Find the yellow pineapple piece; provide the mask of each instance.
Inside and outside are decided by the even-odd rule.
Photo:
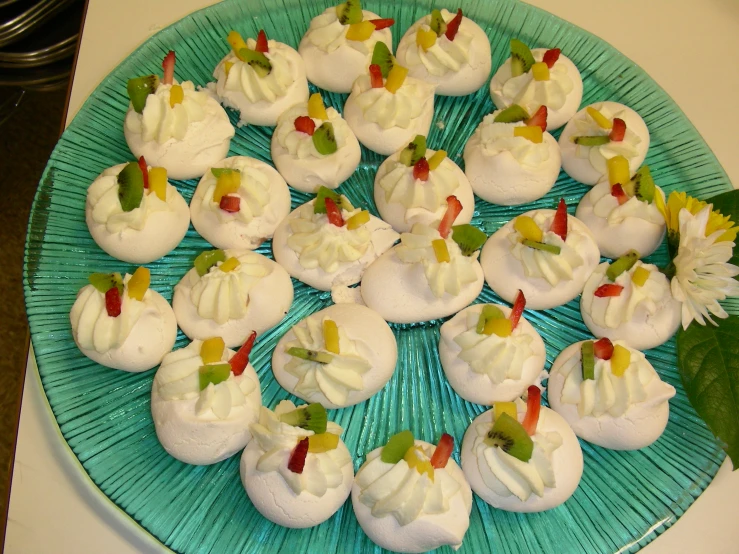
[[[232,49],[238,58],[244,61],[239,52],[243,49],[248,49],[247,45],[240,34],[233,30],[227,35],[227,40]]]
[[[385,88],[392,93],[395,94],[399,88],[403,85],[408,73],[408,69],[395,63],[388,74],[388,76],[385,84]]]
[[[230,71],[234,64],[234,62],[228,61],[227,60],[224,64],[224,68],[226,76],[228,76]]]
[[[444,239],[437,239],[432,241],[432,245],[436,258],[437,262],[441,263],[446,262],[450,262],[450,256],[446,242]]]
[[[356,229],[365,224],[369,222],[370,218],[370,213],[366,210],[362,210],[348,219],[346,224],[348,230],[352,230]]]
[[[534,220],[530,216],[520,215],[514,221],[514,229],[520,233],[523,238],[537,242],[543,242],[543,233]]]
[[[621,184],[623,186],[630,181],[630,170],[628,161],[623,155],[617,155],[607,160],[607,164],[608,176],[610,185]]]
[[[308,113],[309,117],[316,119],[327,120],[328,118],[327,112],[322,99],[320,93],[315,93],[310,96],[308,103]]]
[[[520,126],[514,128],[514,137],[522,137],[527,139],[534,143],[538,144],[542,143],[543,139],[543,132],[540,126]]]
[[[483,334],[490,335],[494,334],[500,337],[505,338],[511,335],[512,331],[512,324],[510,320],[500,318],[498,319],[492,319],[487,321],[483,330]]]
[[[416,44],[420,47],[425,51],[432,47],[436,43],[437,35],[435,31],[431,30],[427,31],[420,27],[417,32],[416,40]]]
[[[142,301],[147,290],[150,284],[150,270],[144,266],[140,266],[136,270],[128,282],[127,287],[127,293],[130,298],[140,301]]]
[[[364,21],[350,25],[346,33],[346,39],[354,41],[364,41],[370,38],[370,37],[375,30],[375,25],[369,21]]]
[[[337,325],[333,320],[327,319],[323,321],[323,330],[325,346],[326,350],[333,353],[338,354],[340,353],[339,338],[339,334]]]
[[[614,376],[619,377],[623,376],[626,370],[629,366],[631,362],[631,355],[628,349],[620,345],[615,344],[612,356],[610,360],[611,366],[611,371]]]
[[[239,267],[240,263],[238,259],[234,257],[230,257],[219,266],[219,269],[224,272],[228,272],[232,271],[238,267]]]
[[[183,102],[184,98],[184,91],[180,85],[174,84],[170,90],[170,107],[174,108],[174,106]]]
[[[534,80],[539,81],[547,81],[550,79],[550,75],[549,68],[547,64],[543,62],[533,63],[532,69],[531,67]]]
[[[161,201],[166,201],[167,177],[167,172],[165,168],[161,167],[152,167],[148,172],[148,182],[149,184],[148,193],[154,193]]]
[[[220,337],[215,337],[204,340],[201,346],[200,354],[203,364],[209,364],[217,362],[221,360],[225,347],[224,340]]]
[[[635,285],[640,287],[644,285],[649,278],[651,273],[649,270],[639,265],[634,271],[631,277],[632,281]]]
[[[308,437],[309,441],[309,447],[308,451],[312,453],[323,453],[337,448],[339,443],[339,436],[333,433],[325,432],[326,433],[315,434]]]
[[[422,474],[426,473],[431,480],[434,481],[434,469],[429,460],[422,454],[419,456],[419,447],[409,448],[404,457],[405,460],[410,468],[415,468],[418,473]]]
[[[493,404],[494,414],[494,421],[497,421],[500,416],[505,413],[511,417],[515,420],[517,420],[517,411],[516,406],[514,402],[496,402]]]
[[[611,129],[613,125],[612,121],[607,118],[600,112],[594,108],[590,106],[586,108],[587,113],[591,116],[600,127],[604,129]]]
[[[213,202],[220,203],[222,197],[227,195],[236,193],[239,189],[241,184],[241,176],[239,172],[235,171],[223,172],[217,179],[216,186],[213,195]]]
[[[443,150],[437,150],[428,160],[429,170],[433,171],[438,167],[447,156],[447,152]]]

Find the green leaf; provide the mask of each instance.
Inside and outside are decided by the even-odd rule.
[[[706,202],[713,204],[713,209],[725,216],[729,216],[735,224],[739,224],[739,190],[735,189],[715,196],[706,200]],[[739,265],[739,249],[734,248],[734,252],[732,257],[729,262],[734,265]]]
[[[702,326],[694,322],[684,332],[681,328],[677,337],[678,367],[682,382],[690,402],[700,416],[706,423],[713,434],[726,444],[724,448],[731,459],[735,470],[739,465],[739,339],[739,316],[732,316],[721,321],[718,327],[710,325]]]

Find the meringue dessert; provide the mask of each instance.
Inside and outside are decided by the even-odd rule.
[[[426,148],[426,136],[418,135],[406,147],[387,158],[379,167],[374,180],[374,198],[380,216],[399,232],[409,232],[415,223],[436,227],[443,217],[447,207],[447,198],[452,195],[457,196],[464,208],[455,221],[460,224],[469,223],[474,213],[474,195],[472,189],[463,172],[446,154],[444,150],[435,151]]]
[[[529,308],[535,310],[548,309],[565,304],[575,298],[581,293],[586,280],[600,261],[600,253],[593,235],[583,223],[576,218],[568,215],[566,203],[561,199],[556,211],[543,209],[526,212],[505,224],[489,238],[482,250],[481,261],[486,280],[491,289],[507,302],[513,302],[520,289],[524,294]]]
[[[555,411],[541,405],[541,390],[532,384],[528,390],[526,405],[521,400],[495,403],[493,407],[473,420],[464,436],[461,452],[462,469],[474,492],[494,508],[515,512],[539,512],[553,508],[565,502],[577,488],[583,472],[583,454],[577,438],[565,419]]]
[[[170,50],[163,63],[164,74],[162,81],[155,74],[130,79],[126,87],[131,102],[124,121],[124,135],[129,148],[136,158],[143,156],[151,165],[164,167],[172,179],[190,179],[202,176],[210,166],[226,156],[235,132],[225,111],[209,92],[196,89],[192,82],[186,81],[179,83],[174,79],[175,52]]]
[[[559,128],[569,121],[579,108],[583,93],[582,79],[577,68],[558,48],[550,49],[530,49],[519,40],[513,38],[510,42],[511,55],[496,72],[490,83],[490,92],[493,102],[498,109],[504,109],[516,103],[532,115],[542,106],[546,106],[548,110],[547,130],[551,131]]]
[[[390,51],[392,47],[392,34],[390,28],[394,23],[393,19],[384,19],[370,11],[362,10],[360,0],[350,0],[337,6],[328,8],[322,13],[311,20],[309,28],[299,44],[298,50],[304,62],[308,80],[320,88],[333,92],[348,93],[356,79],[371,62],[372,53],[376,42],[383,42]]]
[[[362,144],[369,149],[383,155],[389,155],[404,147],[417,135],[427,135],[433,118],[434,86],[408,75],[408,70],[396,62],[383,42],[377,42],[375,46],[368,73],[363,73],[355,80],[344,107],[344,116],[349,126]]]
[[[371,451],[357,473],[351,493],[354,512],[362,529],[373,542],[382,548],[398,552],[420,553],[447,545],[457,550],[461,545],[470,522],[469,518],[472,505],[472,492],[462,471],[451,457],[454,446],[454,439],[446,433],[442,435],[437,445],[414,439],[413,434],[407,430],[392,436],[386,445]]]
[[[265,32],[261,29],[256,40],[248,38],[246,43],[238,32],[232,30],[226,38],[232,49],[219,63],[214,70],[213,76],[216,80],[215,91],[222,105],[240,111],[240,124],[275,126],[280,115],[289,108],[298,103],[307,101],[309,93],[304,63],[298,52],[286,44],[272,40],[268,41]]]
[[[188,338],[204,340],[216,336],[222,337],[227,347],[231,348],[241,345],[254,330],[259,334],[279,323],[287,313],[293,301],[293,286],[289,275],[280,265],[260,254],[249,251],[227,249],[204,251],[194,260],[194,267],[187,272],[175,287],[172,305],[180,328]]]
[[[306,103],[298,103],[280,115],[271,140],[271,156],[276,168],[291,187],[302,192],[315,193],[322,185],[333,190],[351,176],[359,164],[361,157],[361,150],[357,139],[347,123],[333,107],[326,108],[319,93],[314,93]]]
[[[451,226],[463,208],[457,197],[449,196],[447,212],[437,228],[416,223],[409,232],[401,234],[399,244],[381,256],[367,268],[361,283],[361,295],[365,304],[377,312],[387,321],[397,323],[412,323],[442,318],[457,312],[471,303],[481,292],[484,282],[483,272],[478,259],[478,250],[486,240],[486,234],[469,224]]]
[[[657,194],[665,204],[665,196],[662,190],[655,185],[648,166],[644,165],[632,176],[629,169],[629,163],[623,156],[617,155],[607,161],[608,179],[600,182],[584,195],[577,207],[576,215],[592,232],[598,244],[602,256],[614,259],[624,255],[632,248],[639,252],[643,258],[656,251],[665,236],[665,220],[657,206],[658,202]]]
[[[85,356],[104,366],[129,372],[141,372],[156,366],[173,347],[177,331],[175,316],[168,302],[157,292],[150,289],[150,271],[142,265],[131,275],[94,273],[89,276],[89,284],[81,288],[70,312],[72,335],[76,345]]]
[[[463,16],[461,8],[454,14],[445,9],[434,9],[431,13],[426,15],[411,25],[401,39],[397,49],[396,56],[399,64],[408,68],[410,77],[417,78],[437,86],[436,93],[440,95],[459,96],[470,94],[481,88],[489,76],[491,69],[491,51],[489,39],[486,34],[475,22]]]
[[[349,286],[359,282],[367,266],[396,242],[398,235],[389,225],[380,219],[370,215],[368,211],[353,207],[346,197],[322,186],[316,198],[298,207],[280,223],[274,235],[272,246],[275,259],[290,275],[316,289],[328,291],[337,286]]]
[[[196,231],[212,245],[221,249],[255,249],[264,241],[272,237],[277,226],[290,212],[291,199],[289,190],[284,180],[274,168],[259,160],[244,156],[236,156],[220,161],[201,178],[190,203],[191,218]]]
[[[552,188],[559,174],[561,159],[558,143],[547,131],[548,108],[542,105],[532,117],[520,105],[514,104],[503,110],[497,110],[484,117],[464,148],[465,173],[476,195],[491,203],[501,205],[518,205],[534,201],[544,196]]]
[[[650,142],[649,132],[643,120],[635,111],[619,103],[607,101],[593,104],[579,111],[567,124],[560,136],[559,142],[562,158],[562,166],[565,172],[576,181],[586,185],[595,185],[608,174],[607,160],[619,155],[628,160],[630,175],[634,174],[645,160]]]
[[[623,340],[633,348],[644,350],[656,347],[669,340],[679,327],[681,320],[681,303],[673,297],[668,279],[655,265],[646,264],[639,260],[639,254],[632,250],[612,263],[602,262],[592,273],[585,284],[581,299],[580,309],[584,324],[597,337],[607,337],[612,341]]]
[[[552,408],[563,417],[579,437],[596,445],[615,450],[634,450],[646,447],[658,439],[666,428],[669,414],[669,400],[676,392],[673,386],[663,382],[644,354],[621,341],[612,342],[605,337],[595,341],[582,341],[571,345],[561,352],[552,365],[548,383],[548,399]]]
[[[545,343],[534,327],[521,316],[527,300],[521,293],[516,299],[513,309],[501,305],[485,304],[476,304],[461,311],[440,327],[439,355],[441,364],[448,381],[457,394],[467,401],[485,405],[503,401],[512,401],[521,396],[530,385],[540,383],[546,359]]]
[[[258,376],[248,360],[257,333],[253,333],[238,353],[226,348],[222,337],[213,337],[204,341],[195,340],[186,347],[173,351],[165,356],[153,380],[151,398],[151,411],[158,440],[170,455],[183,462],[196,465],[209,465],[225,459],[242,450],[252,438],[249,426],[257,421],[261,404],[261,394]]]
[[[327,408],[342,408],[362,402],[377,393],[392,377],[397,362],[397,346],[394,334],[385,321],[375,312],[364,306],[355,304],[336,304],[310,315],[292,327],[280,340],[273,351],[272,368],[275,378],[283,388],[308,402],[318,402]]]
[[[261,406],[258,422],[251,424],[250,429],[253,438],[244,450],[240,464],[241,481],[252,504],[266,518],[279,525],[292,528],[305,528],[317,525],[331,517],[344,503],[351,491],[354,475],[351,455],[340,437],[343,431],[341,427],[327,420],[326,411],[319,403],[297,407],[291,402],[283,399],[273,411]]]
[[[186,201],[167,180],[167,170],[162,167],[149,167],[142,156],[138,163],[131,162],[114,166],[103,171],[88,188],[85,207],[86,222],[92,238],[100,248],[113,257],[126,262],[142,264],[154,261],[174,250],[184,237],[190,224],[190,216]]]

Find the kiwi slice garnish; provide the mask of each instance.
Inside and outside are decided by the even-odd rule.
[[[305,360],[325,364],[331,363],[334,357],[330,354],[298,347],[292,347],[287,350],[287,354],[294,357]]]
[[[386,44],[378,40],[374,47],[371,64],[379,65],[383,78],[387,78],[390,71],[394,64],[394,58],[390,52]]]
[[[523,245],[531,248],[547,252],[556,255],[560,254],[561,248],[558,246],[535,241],[528,239],[524,239],[522,242]]]
[[[595,136],[576,136],[571,139],[575,144],[583,146],[599,146],[604,145],[609,143],[611,141],[607,135],[599,135]]]
[[[116,272],[108,274],[104,273],[94,273],[88,276],[89,283],[93,285],[95,289],[102,293],[106,293],[109,290],[114,287],[118,288],[119,294],[123,294],[123,283],[121,274]]]
[[[477,334],[482,334],[484,330],[485,326],[487,322],[493,319],[502,319],[505,317],[502,311],[498,307],[491,305],[484,305],[479,317],[477,324],[476,329]]]
[[[381,460],[386,463],[394,464],[400,461],[405,455],[409,448],[414,447],[414,437],[411,431],[405,430],[392,436],[383,448],[381,452]]]
[[[487,239],[487,235],[479,229],[469,224],[464,224],[460,225],[452,226],[452,238],[458,245],[465,256],[470,256],[481,247]]]
[[[322,185],[317,192],[317,196],[314,205],[314,213],[318,214],[321,213],[326,213],[325,198],[331,198],[338,207],[343,210],[352,211],[354,208],[346,197]]]
[[[159,84],[159,79],[157,75],[152,74],[150,75],[129,79],[127,83],[127,92],[133,107],[136,112],[141,113],[145,107],[147,98],[149,94],[153,94],[156,90]]]
[[[271,61],[261,52],[257,52],[247,48],[240,49],[238,54],[239,58],[252,67],[259,77],[263,78],[270,74],[272,69]]]
[[[343,25],[347,25],[359,23],[362,21],[363,15],[360,0],[347,0],[347,1],[337,6],[336,7],[336,11],[339,22]]]
[[[227,380],[231,372],[231,365],[228,363],[222,363],[220,364],[216,364],[201,366],[199,369],[199,379],[200,391],[204,390],[211,383],[215,385]]]
[[[483,442],[490,446],[500,448],[505,452],[517,459],[523,462],[528,462],[532,456],[533,448],[533,441],[521,424],[505,412],[496,419],[492,428],[487,434]]]
[[[407,166],[412,167],[420,158],[425,156],[426,150],[426,137],[422,135],[417,135],[412,142],[411,142],[400,152],[400,162]]]
[[[199,276],[203,276],[208,273],[211,267],[215,266],[219,262],[224,262],[226,259],[225,251],[219,249],[215,250],[205,251],[198,255],[194,261],[194,266]]]
[[[278,419],[282,422],[292,426],[299,427],[306,430],[310,430],[317,434],[326,433],[327,423],[327,414],[325,409],[320,403],[312,403],[281,415]]]
[[[530,117],[526,110],[518,104],[514,104],[499,113],[494,119],[494,122],[511,123],[528,120]]]
[[[644,164],[636,173],[625,188],[625,192],[631,196],[635,196],[640,200],[649,203],[653,203],[656,190],[655,185],[648,166]]]
[[[516,77],[529,71],[535,62],[535,61],[531,52],[527,45],[517,39],[511,39],[510,43],[511,57],[511,68],[512,76]]]
[[[220,177],[221,175],[233,173],[240,173],[240,170],[236,169],[226,168],[211,168],[211,172],[212,174],[216,179]]]
[[[438,9],[434,9],[431,13],[431,19],[429,25],[431,30],[435,32],[438,38],[445,33],[447,28],[447,25]]]
[[[332,123],[328,122],[324,122],[321,126],[317,128],[312,136],[312,140],[315,147],[318,152],[323,155],[329,155],[335,153],[337,150],[337,144]]]
[[[609,280],[613,281],[624,272],[630,270],[638,260],[640,256],[638,252],[632,249],[628,251],[625,255],[620,257],[610,264],[606,271],[606,275]]]
[[[118,190],[118,197],[121,207],[124,212],[129,212],[139,207],[143,198],[144,188],[143,174],[139,165],[135,162],[129,162],[117,176]]]
[[[581,354],[582,364],[583,380],[595,380],[594,369],[595,364],[594,345],[593,341],[584,341],[581,346]]]

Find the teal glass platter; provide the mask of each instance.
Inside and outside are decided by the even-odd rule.
[[[161,60],[169,49],[177,50],[176,78],[204,85],[212,80],[211,71],[228,50],[225,38],[231,28],[253,38],[262,27],[269,37],[296,47],[313,17],[332,5],[332,0],[233,0],[198,11],[155,35],[124,61],[95,90],[59,140],[39,185],[29,224],[25,258],[24,286],[33,345],[43,386],[63,436],[94,483],[113,502],[165,546],[182,553],[303,552],[380,552],[357,525],[350,501],[325,523],[311,529],[293,530],[274,525],[255,511],[239,480],[239,455],[209,467],[188,466],[170,457],[157,441],[150,412],[150,393],[154,370],[135,375],[102,367],[83,356],[73,343],[68,314],[77,294],[91,272],[132,272],[135,267],[109,257],[94,243],[86,227],[84,210],[87,187],[104,168],[134,159],[124,141],[122,125],[127,106],[126,82],[129,77],[161,72]],[[677,374],[675,340],[646,353],[663,380],[676,387],[666,431],[654,445],[636,452],[610,451],[581,442],[586,463],[580,487],[568,501],[556,509],[536,514],[515,514],[493,509],[475,496],[468,530],[460,553],[607,553],[636,551],[674,523],[711,481],[724,457],[722,449],[689,404]],[[485,30],[492,44],[494,71],[508,56],[508,40],[516,36],[532,47],[559,47],[580,69],[584,84],[583,105],[610,99],[631,106],[644,118],[652,135],[647,161],[658,184],[667,192],[678,189],[703,199],[731,189],[728,178],[693,126],[665,92],[639,67],[598,38],[543,11],[514,0],[462,0],[462,10]],[[329,417],[345,428],[344,439],[359,469],[366,453],[383,444],[391,434],[409,427],[418,438],[435,443],[443,431],[456,437],[454,458],[459,460],[459,442],[471,420],[487,408],[461,400],[446,382],[437,353],[440,320],[416,325],[393,325],[399,348],[398,366],[391,380],[376,396],[356,406],[329,412]],[[463,147],[482,117],[494,109],[486,85],[474,94],[458,98],[437,96],[429,146],[443,149],[461,166]],[[330,296],[295,281],[295,301],[285,320],[259,338],[250,360],[260,376],[264,405],[273,408],[281,399],[297,400],[278,385],[269,366],[275,342],[296,322],[331,303]],[[588,337],[576,300],[557,309],[524,313],[547,343],[547,368],[565,346]],[[516,215],[534,208],[554,208],[560,196],[567,200],[571,212],[587,189],[562,173],[552,191],[536,202],[516,207],[495,206],[478,199],[473,223],[489,234]],[[191,227],[177,250],[150,265],[153,288],[171,300],[173,288],[207,244]],[[377,213],[372,194],[374,174],[383,157],[363,148],[360,167],[339,189],[354,203]],[[430,11],[433,2],[367,0],[362,7],[397,21],[392,28],[394,45],[413,22]],[[271,127],[238,127],[228,155],[247,155],[270,163]],[[324,92],[324,101],[342,112],[345,95]],[[187,201],[191,199],[197,180],[175,182]],[[477,302],[501,301],[486,285]],[[649,260],[662,266],[667,260],[664,244]],[[310,196],[292,191],[293,209]],[[271,257],[269,241],[257,251]],[[177,348],[188,343],[180,331]]]

